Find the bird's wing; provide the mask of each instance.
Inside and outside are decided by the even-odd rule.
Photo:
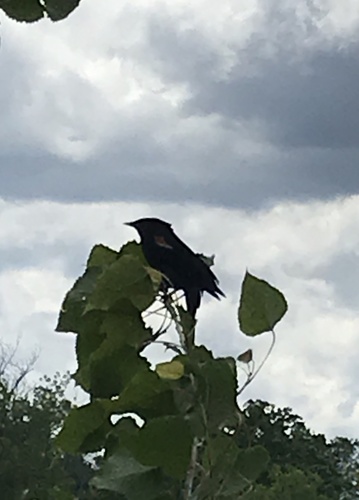
[[[202,285],[204,289],[217,298],[219,298],[218,295],[225,297],[225,295],[222,290],[218,286],[219,280],[207,264],[173,232],[168,239],[168,246],[175,248],[179,248],[182,250],[177,253],[181,253],[183,261],[189,262],[193,274],[195,274],[195,278]]]

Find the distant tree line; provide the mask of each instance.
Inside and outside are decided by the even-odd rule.
[[[26,384],[29,365],[18,366],[18,373],[14,375],[13,364],[0,361],[0,490],[2,500],[61,500],[80,499],[126,500],[124,496],[113,492],[96,490],[90,482],[102,457],[92,458],[80,454],[74,455],[64,453],[56,446],[54,439],[73,405],[64,394],[69,381],[69,375],[57,375],[53,378],[45,377],[33,387]],[[342,437],[327,441],[324,435],[312,433],[301,418],[293,413],[289,408],[278,408],[264,401],[248,401],[243,412],[245,421],[235,437],[241,447],[260,445],[266,449],[270,458],[268,467],[257,480],[252,491],[243,497],[249,500],[353,500],[358,498],[359,450],[358,441]]]

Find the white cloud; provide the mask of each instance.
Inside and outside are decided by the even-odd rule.
[[[61,299],[76,277],[81,274],[86,257],[92,245],[99,242],[118,248],[127,240],[137,237],[135,233],[121,222],[152,214],[172,221],[176,230],[195,250],[216,254],[216,272],[228,297],[219,303],[207,296],[199,315],[198,341],[206,343],[218,355],[237,355],[249,347],[253,347],[257,364],[268,349],[269,335],[253,339],[246,338],[238,331],[237,310],[241,282],[246,267],[260,277],[267,279],[284,292],[289,303],[289,312],[277,328],[277,343],[274,351],[261,373],[243,397],[263,398],[277,404],[290,406],[305,418],[315,430],[355,435],[357,414],[357,359],[359,352],[357,337],[359,322],[356,309],[342,302],[335,281],[327,281],[325,273],[320,279],[316,272],[325,263],[329,272],[338,258],[345,260],[354,253],[358,260],[358,238],[357,233],[359,196],[326,203],[314,203],[306,205],[282,204],[256,214],[190,205],[185,206],[112,203],[63,205],[54,203],[2,203],[1,246],[6,259],[21,246],[27,250],[15,269],[3,261],[0,282],[1,329],[6,342],[22,336],[20,347],[23,352],[29,352],[34,346],[42,347],[36,373],[48,373],[58,369],[75,369],[74,336],[53,333]],[[160,348],[152,351],[155,361],[169,357]],[[42,259],[34,264],[32,252],[39,252]]]
[[[340,3],[333,0],[322,0],[321,5],[323,16],[320,23],[322,31],[342,37],[355,37],[357,33],[359,22],[359,12],[358,3],[354,0],[346,0]]]
[[[81,273],[89,250],[98,241],[117,248],[136,235],[121,223],[150,213],[172,221],[178,233],[197,250],[216,255],[216,271],[229,298],[220,302],[207,298],[200,312],[199,341],[205,341],[219,355],[235,355],[253,345],[258,361],[265,352],[269,338],[247,339],[238,332],[236,313],[242,278],[246,268],[283,290],[290,305],[288,315],[278,327],[278,341],[273,355],[246,395],[293,407],[317,429],[355,435],[358,413],[357,329],[359,234],[359,198],[346,195],[358,192],[358,73],[357,56],[359,11],[357,0],[306,2],[252,0],[241,6],[236,0],[214,3],[206,0],[190,3],[184,0],[136,0],[128,4],[115,1],[84,0],[67,20],[56,24],[45,21],[29,26],[3,20],[0,69],[4,75],[0,100],[3,118],[0,125],[0,187],[6,200],[0,202],[0,326],[5,342],[21,337],[20,355],[41,347],[37,373],[75,368],[74,336],[53,333],[61,300],[76,276]],[[296,204],[287,200],[331,197],[332,201]],[[67,204],[44,201],[22,202],[35,198],[68,200]],[[70,203],[74,200],[110,200],[105,203]],[[256,207],[255,213],[237,207]],[[156,360],[163,353],[155,349]]]

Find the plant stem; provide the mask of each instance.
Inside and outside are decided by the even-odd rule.
[[[184,500],[190,500],[192,496],[194,479],[195,479],[197,466],[198,446],[199,442],[198,438],[194,437],[192,445],[190,462],[185,483],[184,494],[183,496]]]
[[[272,339],[271,344],[267,352],[262,361],[254,372],[249,376],[247,380],[239,390],[238,389],[237,395],[240,395],[244,390],[253,380],[257,375],[262,368],[269,357],[274,347],[276,340],[276,336],[274,330],[271,330],[272,335]]]

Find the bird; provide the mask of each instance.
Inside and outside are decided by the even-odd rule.
[[[201,302],[201,298],[204,291],[216,298],[225,297],[224,293],[219,287],[219,282],[217,278],[203,258],[192,250],[175,234],[171,224],[162,220],[157,218],[148,217],[136,220],[132,222],[126,222],[125,224],[136,229],[139,234],[144,255],[149,265],[165,276],[166,280],[164,287],[165,292],[170,288],[184,291],[188,313],[194,318]]]

